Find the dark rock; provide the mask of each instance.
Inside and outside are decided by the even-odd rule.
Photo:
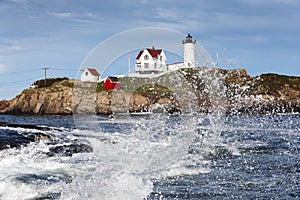
[[[0,150],[2,150],[10,148],[20,148],[27,145],[32,142],[35,142],[43,140],[52,141],[56,139],[50,135],[47,134],[42,132],[35,132],[37,131],[32,132],[28,131],[23,133],[18,133],[18,131],[12,130],[3,130],[3,131],[0,135]],[[38,125],[22,124],[13,124],[2,122],[0,122],[0,126],[4,127],[17,128],[33,129],[37,130],[46,131],[53,130],[53,128],[37,126]]]
[[[56,147],[51,147],[49,150],[50,152],[46,154],[51,157],[56,156],[71,156],[76,153],[89,153],[93,152],[93,150],[91,146],[87,144],[79,143],[81,144],[74,144],[64,145],[54,146]]]
[[[49,140],[53,139],[52,136],[42,133],[23,133],[21,134],[16,131],[10,130],[5,130],[5,132],[4,134],[0,134],[0,150],[2,150],[12,148],[20,148],[23,146],[25,146],[32,142],[34,142],[42,140]]]

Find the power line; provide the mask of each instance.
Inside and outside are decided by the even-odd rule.
[[[27,73],[41,70],[39,69],[32,69],[34,70],[30,70],[16,71],[8,72],[0,74],[1,75],[5,75],[5,76],[9,74],[16,74]]]
[[[76,71],[77,72],[81,70],[78,70],[68,69],[56,68],[51,68],[51,70],[62,71]]]
[[[7,72],[0,74],[1,77],[1,75],[3,76],[7,76],[9,74],[20,74],[33,72],[38,71],[40,71],[40,69],[33,69],[31,70],[27,70],[17,71]],[[51,68],[51,70],[56,71],[70,71],[79,72],[80,70],[71,69],[63,68]]]
[[[36,77],[28,79],[18,81],[8,82],[0,82],[0,86],[9,86],[20,85],[26,83],[28,83],[30,81],[32,82],[34,80],[43,78],[40,76],[38,77]]]
[[[33,81],[37,79],[42,79],[42,77],[40,76],[32,78],[17,81],[5,82],[0,82],[0,86],[8,86],[21,85],[30,81],[32,82]],[[6,76],[12,74],[20,74],[29,73],[31,72],[40,71],[40,67],[39,69],[26,70],[18,71],[14,71],[1,74],[0,75]],[[69,69],[63,68],[52,68],[51,67],[51,71],[68,71],[79,72],[80,70]],[[47,74],[49,69],[50,69],[49,67],[44,67],[42,69],[44,70],[44,74],[45,86],[46,84]]]

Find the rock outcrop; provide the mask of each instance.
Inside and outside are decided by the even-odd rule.
[[[4,100],[0,101],[0,113],[15,114],[44,115],[85,114],[89,113],[100,114],[107,114],[121,112],[145,112],[149,111],[160,112],[184,112],[188,109],[196,110],[196,112],[220,112],[237,114],[240,113],[249,113],[253,114],[262,113],[289,113],[296,112],[300,113],[300,77],[296,77],[273,74],[265,74],[255,77],[250,77],[244,69],[233,70],[211,69],[199,68],[194,70],[188,69],[179,72],[192,89],[193,95],[183,89],[180,93],[175,94],[172,90],[162,85],[156,84],[150,84],[142,85],[134,91],[102,91],[98,83],[84,83],[77,81],[65,79],[54,82],[51,86],[27,89],[13,99],[9,101]],[[213,80],[218,80],[221,84],[216,84]]]
[[[51,115],[72,114],[72,87],[65,86],[65,82],[73,82],[69,80],[65,80],[54,84],[50,87],[31,89],[27,89],[17,96],[11,100],[9,102],[6,107],[2,108],[0,111],[0,113],[23,114]]]
[[[6,109],[9,105],[9,101],[5,100],[1,100],[0,103],[0,111]]]
[[[291,113],[293,112],[300,113],[300,77],[287,76],[274,74],[263,74],[254,78],[244,76],[236,77],[230,81],[227,85],[229,94],[228,97],[230,103],[227,109],[231,112],[235,112],[250,113],[254,114],[259,113],[266,113],[270,114],[277,113]]]

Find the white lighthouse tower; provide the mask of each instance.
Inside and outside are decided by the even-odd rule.
[[[196,40],[194,40],[190,34],[188,34],[185,40],[182,40],[182,44],[184,45],[184,63],[186,66],[187,67],[194,67],[195,65],[195,57],[194,53]]]

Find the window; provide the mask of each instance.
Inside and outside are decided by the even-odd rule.
[[[162,56],[160,56],[160,61],[162,61]]]
[[[88,72],[86,70],[85,75],[88,76]]]
[[[157,69],[157,63],[155,63],[154,66],[155,69]]]
[[[144,66],[145,68],[149,68],[149,63],[145,63]]]
[[[149,56],[147,55],[145,55],[144,58],[144,60],[149,60]]]

